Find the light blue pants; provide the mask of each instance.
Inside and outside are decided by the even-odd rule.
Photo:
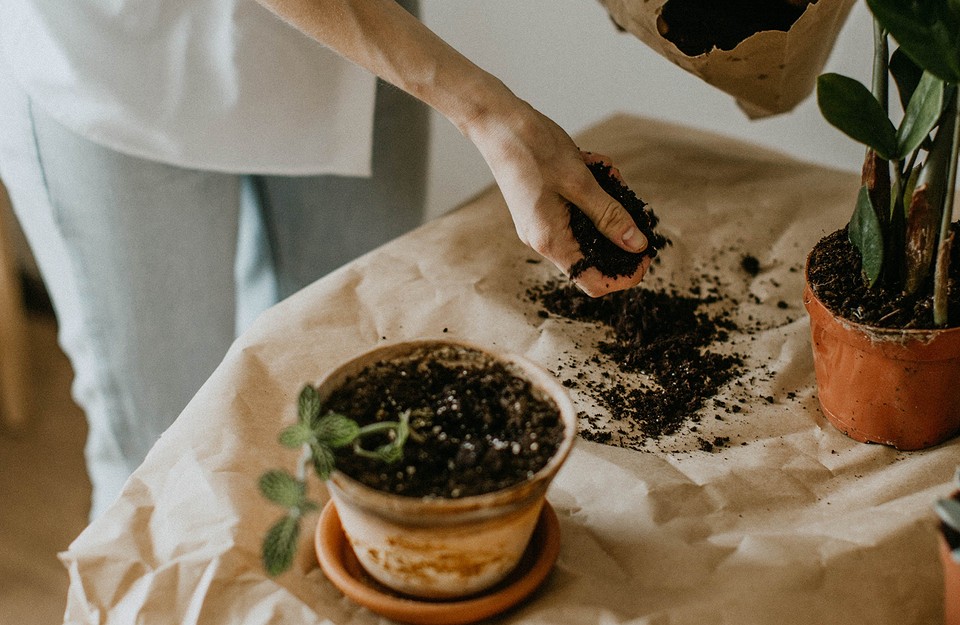
[[[377,101],[372,178],[248,176],[190,170],[123,155],[79,137],[52,120],[7,79],[0,83],[0,173],[46,282],[59,321],[59,339],[74,368],[73,396],[86,414],[89,426],[85,455],[93,489],[91,519],[99,515],[116,497],[126,479],[222,359],[238,329],[263,308],[305,286],[340,265],[419,224],[423,214],[427,111],[406,94],[380,84]]]

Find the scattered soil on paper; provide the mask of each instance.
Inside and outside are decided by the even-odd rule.
[[[455,498],[495,491],[522,482],[544,466],[557,450],[565,430],[556,404],[500,363],[478,351],[462,348],[445,347],[438,349],[416,351],[405,357],[371,365],[347,381],[327,401],[324,409],[338,412],[363,424],[395,420],[400,413],[409,410],[412,433],[404,447],[404,459],[394,466],[352,454],[352,448],[336,450],[336,468],[377,490],[415,497],[425,496]],[[364,446],[371,450],[388,441],[364,441]]]
[[[715,252],[690,278],[690,286],[665,285],[650,276],[638,287],[592,299],[566,280],[552,278],[527,288],[525,298],[538,305],[537,315],[542,319],[555,319],[567,323],[583,322],[599,329],[600,333],[589,332],[593,355],[585,356],[579,340],[576,352],[566,353],[555,369],[565,386],[585,395],[599,408],[599,414],[581,413],[581,435],[592,441],[644,451],[656,449],[672,452],[699,451],[716,452],[737,443],[728,422],[744,418],[758,402],[772,404],[778,401],[771,395],[758,393],[756,385],[773,380],[774,373],[764,362],[752,358],[747,372],[747,356],[734,348],[732,337],[736,332],[739,345],[749,345],[757,335],[793,322],[799,307],[771,295],[762,299],[752,292],[752,283],[777,292],[781,285],[776,279],[762,275],[773,266],[764,266],[759,259],[735,244]],[[796,401],[797,393],[784,391],[781,400]],[[800,273],[802,266],[789,266],[789,273]],[[651,266],[650,275],[655,274],[660,258]],[[732,273],[720,267],[736,268]]]
[[[714,0],[669,0],[664,6],[658,21],[658,30],[662,36],[673,43],[687,56],[698,56],[716,48],[723,50],[731,50],[748,37],[762,31],[788,31],[809,5],[817,0],[728,0],[721,2]]]
[[[812,250],[809,260],[808,275],[811,287],[818,299],[833,313],[854,322],[884,328],[924,329],[933,327],[933,277],[929,278],[915,296],[905,296],[898,290],[889,289],[880,284],[870,289],[863,279],[860,256],[849,240],[845,228],[823,237]],[[960,244],[954,244],[952,248],[948,305],[949,326],[956,328],[960,323]],[[953,224],[954,241],[960,241],[960,225]]]
[[[646,374],[654,383],[648,387],[629,388],[621,382],[604,377],[597,381],[587,377],[583,364],[570,361],[570,368],[579,370],[565,385],[582,388],[602,406],[642,433],[636,444],[674,434],[689,426],[691,419],[719,389],[742,371],[742,356],[712,350],[709,346],[726,339],[735,326],[728,312],[709,313],[702,306],[717,301],[713,296],[701,297],[682,294],[674,290],[657,290],[638,288],[612,293],[600,298],[590,298],[574,286],[556,281],[529,289],[528,295],[541,304],[547,313],[575,320],[599,323],[611,329],[611,336],[597,345],[598,351],[622,372]],[[729,439],[708,440],[702,439],[699,448],[709,451],[724,445]],[[601,433],[586,432],[585,437],[605,443],[613,436],[609,430]],[[601,356],[595,356],[592,365],[602,365]]]
[[[611,166],[601,162],[597,162],[587,165],[604,191],[619,202],[630,214],[638,228],[647,237],[648,245],[641,253],[630,253],[615,245],[600,232],[582,210],[569,202],[570,227],[584,257],[573,265],[568,272],[572,280],[593,266],[604,275],[613,278],[633,275],[646,257],[654,258],[669,241],[655,230],[658,223],[658,218],[650,207],[611,173]]]

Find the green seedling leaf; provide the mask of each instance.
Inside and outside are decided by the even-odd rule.
[[[376,450],[375,454],[379,459],[388,464],[395,464],[403,459],[403,449],[410,435],[410,429],[409,422],[411,415],[411,411],[407,410],[400,414],[398,423],[393,431],[394,437],[391,442],[381,446]]]
[[[331,448],[324,444],[320,443],[311,444],[312,457],[314,468],[317,475],[321,480],[328,480],[335,467],[335,457]]]
[[[297,448],[313,440],[314,433],[310,426],[301,422],[296,423],[282,430],[278,437],[279,442],[284,446],[290,448]]]
[[[261,475],[258,483],[260,491],[268,500],[287,508],[299,507],[303,499],[305,491],[305,485],[290,474],[282,470],[271,470]]]
[[[924,72],[910,100],[897,133],[897,158],[902,159],[924,142],[942,115],[944,107],[944,82],[928,72]]]
[[[876,19],[897,41],[904,52],[920,67],[949,82],[960,82],[960,10],[956,1],[930,0],[867,0],[867,4]]]
[[[956,531],[960,532],[960,501],[951,498],[947,499],[942,499],[936,502],[935,506],[935,510],[939,518],[948,526]]]
[[[403,456],[403,449],[394,442],[390,442],[377,448],[375,453],[377,458],[387,464],[394,464],[402,460]]]
[[[262,546],[262,558],[265,569],[270,576],[277,576],[290,568],[294,560],[300,529],[298,516],[285,516],[270,528],[264,539]]]
[[[837,74],[828,73],[819,76],[817,83],[817,100],[822,114],[829,123],[851,138],[872,148],[884,159],[892,160],[897,150],[897,132],[883,108],[870,91],[857,80]]]
[[[860,252],[863,272],[870,286],[874,285],[879,276],[883,265],[884,245],[881,227],[875,210],[870,200],[868,189],[864,185],[859,192],[855,209],[848,228],[848,236],[851,242]]]
[[[891,56],[889,62],[889,70],[897,86],[900,102],[903,109],[906,109],[915,90],[923,74],[923,70],[907,55],[898,47]]]
[[[354,421],[340,414],[330,412],[320,419],[316,426],[315,431],[318,440],[332,448],[339,448],[350,444],[360,435],[360,426]]]
[[[306,385],[302,390],[298,399],[298,418],[301,423],[309,426],[313,426],[319,417],[321,406],[321,402],[317,391],[312,385]]]

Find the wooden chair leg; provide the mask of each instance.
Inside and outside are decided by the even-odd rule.
[[[4,189],[0,185],[0,422],[12,428],[20,428],[27,420],[28,341],[28,329],[23,297],[12,246],[12,216]]]

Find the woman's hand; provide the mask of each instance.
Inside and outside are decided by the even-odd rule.
[[[583,256],[570,228],[568,202],[577,205],[607,238],[626,251],[636,253],[644,250],[648,243],[625,209],[599,186],[586,164],[599,161],[610,164],[606,157],[580,151],[569,136],[556,124],[514,96],[505,100],[504,107],[486,111],[461,127],[461,131],[475,143],[493,173],[511,213],[519,239],[567,273]],[[595,297],[634,286],[640,282],[652,260],[647,256],[632,275],[613,278],[604,275],[595,268],[589,268],[575,278],[576,284],[588,295]],[[619,172],[615,168],[611,171],[619,178]]]

